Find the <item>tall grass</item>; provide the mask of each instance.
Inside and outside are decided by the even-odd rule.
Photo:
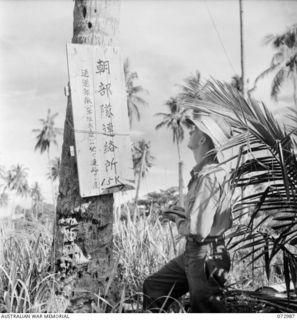
[[[139,217],[138,221],[134,224],[129,217],[125,222],[115,218],[114,251],[118,258],[118,266],[117,279],[125,288],[127,294],[132,294],[136,292],[142,291],[142,285],[145,278],[159,269],[166,263],[182,251],[183,242],[177,233],[175,224],[167,223],[161,223],[157,216],[151,213],[147,218],[145,215]],[[127,216],[130,217],[129,213]]]
[[[178,236],[175,224],[169,223],[161,223],[157,212],[150,212],[149,216],[140,216],[135,224],[131,221],[129,209],[126,220],[121,220],[119,215],[115,215],[114,228],[114,253],[116,264],[105,289],[97,298],[92,306],[94,312],[122,312],[126,310],[128,305],[133,306],[130,312],[141,312],[143,282],[147,276],[157,271],[166,263],[184,250],[184,240]],[[36,312],[40,313],[47,312],[65,312],[69,302],[61,296],[56,296],[53,290],[54,276],[50,271],[50,254],[52,242],[52,227],[47,228],[36,220],[29,222],[24,220],[17,223],[8,220],[0,225],[0,312]],[[250,265],[251,258],[242,259],[249,251],[231,252],[233,263],[229,278],[229,284],[235,284],[231,287],[235,289],[252,290],[262,286],[281,281],[282,277],[280,273],[272,272],[270,282],[265,278],[264,263],[259,260],[254,266]],[[183,312],[182,305],[180,305],[177,312]],[[112,290],[118,292],[115,296]],[[255,271],[251,272],[253,266]]]
[[[26,313],[29,312],[59,312],[58,300],[53,293],[53,288],[54,276],[50,272],[49,256],[52,242],[52,236],[50,230],[36,220],[30,222],[25,220],[13,221],[8,219],[5,221],[1,221],[0,236],[0,312]]]

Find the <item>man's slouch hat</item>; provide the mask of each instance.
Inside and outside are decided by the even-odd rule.
[[[219,162],[223,162],[225,160],[225,156],[221,149],[228,141],[231,136],[231,129],[229,125],[222,117],[200,113],[193,111],[192,117],[188,117],[186,120],[189,125],[194,125],[205,134],[210,137],[213,142],[216,149]]]

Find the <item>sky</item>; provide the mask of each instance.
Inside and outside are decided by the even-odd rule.
[[[153,167],[142,184],[140,194],[144,194],[177,185],[177,150],[172,141],[172,133],[165,129],[155,130],[155,126],[162,120],[153,115],[157,112],[167,112],[165,101],[178,93],[178,84],[182,84],[184,79],[197,71],[201,73],[203,81],[212,78],[230,82],[233,75],[240,73],[239,5],[237,0],[121,0],[120,33],[120,45],[125,57],[129,58],[132,70],[138,73],[138,83],[148,90],[149,94],[143,96],[150,105],[141,109],[142,121],[133,123],[131,139],[134,141],[143,138],[150,141],[152,154],[155,158]],[[72,34],[74,1],[70,0],[49,1],[45,0],[1,1],[0,2],[0,163],[8,169],[17,162],[28,168],[28,177],[31,185],[36,181],[40,182],[45,200],[50,201],[50,185],[47,179],[47,156],[34,151],[36,133],[31,130],[40,127],[39,118],[45,118],[49,108],[59,114],[56,120],[56,127],[63,128],[67,101],[64,95],[64,86],[68,83],[66,52],[66,43],[71,42]],[[263,37],[269,33],[278,34],[284,32],[287,27],[297,22],[297,1],[255,0],[243,0],[244,45],[246,79],[250,88],[258,74],[268,67],[274,52],[271,47],[263,45]],[[277,103],[270,99],[271,76],[261,80],[254,96],[264,102],[281,121],[286,107],[293,105],[292,91],[289,83],[285,86]],[[189,172],[194,165],[194,160],[191,153],[187,148],[187,134],[182,146],[185,185],[189,177]],[[58,147],[53,146],[51,153],[52,158],[61,154],[62,136],[58,140]]]

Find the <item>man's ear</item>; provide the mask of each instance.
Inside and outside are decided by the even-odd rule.
[[[206,138],[204,135],[200,138],[199,143],[200,145],[204,144],[206,142]]]

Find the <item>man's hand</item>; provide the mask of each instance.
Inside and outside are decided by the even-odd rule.
[[[179,217],[183,218],[187,217],[185,215],[185,209],[182,207],[175,205],[173,205],[163,211],[163,214],[173,214]]]
[[[179,206],[173,205],[163,211],[161,220],[167,220],[175,222],[177,218],[181,218],[186,219],[185,212],[184,208],[183,208]]]
[[[175,221],[177,217],[176,215],[168,212],[163,212],[161,216],[161,221],[170,221],[175,222]]]

